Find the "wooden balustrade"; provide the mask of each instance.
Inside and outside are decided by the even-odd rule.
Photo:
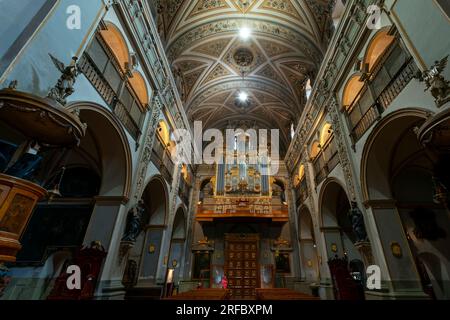
[[[156,136],[155,141],[153,148],[151,159],[154,164],[160,169],[161,175],[165,178],[167,182],[172,183],[173,178],[174,166],[170,153],[164,145],[160,138]]]
[[[198,206],[196,218],[197,221],[213,221],[214,219],[233,218],[263,218],[272,219],[272,221],[288,221],[289,217],[287,205],[279,203],[273,203],[270,198],[265,199],[266,201],[260,199],[262,198],[248,198],[244,199],[238,198],[217,198],[211,203],[203,203]]]
[[[410,57],[403,65],[391,80],[387,83],[385,87],[379,95],[374,101],[375,101],[359,119],[354,124],[351,129],[351,136],[354,144],[360,140],[363,135],[367,132],[378,119],[380,119],[382,114],[399,95],[414,77],[418,70],[414,60]],[[357,110],[351,107],[348,115],[349,119],[354,118],[353,113]],[[375,76],[371,83],[376,80],[377,76]]]

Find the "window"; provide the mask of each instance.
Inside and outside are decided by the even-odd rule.
[[[133,72],[133,77],[128,79],[128,77],[124,75],[120,61],[116,57],[117,53],[112,52],[101,35],[94,38],[86,52],[87,57],[80,64],[82,70],[93,85],[113,110],[116,115],[131,135],[137,140],[141,133],[141,129],[145,116],[146,105],[142,105],[148,103],[148,94],[145,82],[142,77],[137,71]],[[128,55],[119,51],[124,58]]]
[[[343,107],[346,109],[348,122],[351,132],[353,143],[356,143],[373,124],[407,85],[417,72],[417,68],[408,52],[404,49],[400,41],[395,40],[394,36],[387,36],[387,31],[382,31],[375,37],[366,53],[365,63],[366,69],[371,71],[364,74],[356,74],[348,81],[343,94]],[[361,80],[364,75],[365,81]]]
[[[18,1],[4,0],[0,0],[0,32],[2,39],[0,45],[0,75],[2,74],[17,55],[49,12],[56,2],[56,0],[24,0]]]

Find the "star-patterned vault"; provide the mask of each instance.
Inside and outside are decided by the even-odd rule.
[[[285,147],[289,144],[290,125],[298,120],[306,102],[305,87],[309,78],[313,81],[321,62],[330,37],[332,21],[330,1],[322,0],[160,0],[159,7],[158,25],[161,37],[165,45],[167,55],[173,66],[174,76],[188,116],[191,121],[202,121],[205,128],[222,128],[236,121],[244,121],[258,127],[270,129],[280,129],[281,145]],[[237,96],[244,91],[250,96],[246,104],[239,103]],[[251,36],[245,40],[240,37],[240,30],[245,27],[251,30]]]

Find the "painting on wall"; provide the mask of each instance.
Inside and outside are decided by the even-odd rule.
[[[82,244],[91,215],[93,209],[91,205],[63,206],[55,205],[51,206],[47,205],[40,205],[34,212],[21,241],[23,246],[17,257],[17,263],[27,265],[38,264],[43,264],[48,256],[53,252],[65,248],[79,248]]]
[[[290,260],[289,253],[279,253],[275,255],[276,268],[276,272],[279,273],[289,273],[291,272],[290,265]]]
[[[198,280],[203,280],[208,279],[209,281],[210,275],[210,268],[211,256],[209,252],[208,251],[204,252],[198,252],[194,253],[193,279]]]

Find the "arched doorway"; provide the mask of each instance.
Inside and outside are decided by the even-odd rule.
[[[113,115],[103,107],[89,102],[83,102],[69,105],[68,110],[77,109],[82,122],[87,125],[86,135],[81,141],[80,145],[65,151],[42,148],[42,163],[35,177],[46,189],[51,190],[51,198],[39,204],[33,214],[22,239],[23,248],[19,255],[19,262],[13,270],[13,276],[17,271],[16,283],[12,284],[13,299],[45,299],[52,288],[55,278],[65,271],[63,266],[73,258],[73,253],[84,245],[89,246],[92,241],[98,241],[108,251],[118,214],[122,205],[123,198],[128,197],[130,181],[129,176],[131,169],[130,152],[126,135]],[[24,292],[14,290],[14,285],[21,286],[22,268],[32,269],[38,284],[34,289]]]
[[[352,270],[352,267],[363,265],[361,256],[354,244],[357,240],[348,216],[351,206],[350,201],[345,190],[337,179],[331,178],[324,182],[320,198],[320,208],[322,227],[321,227],[325,240],[326,250],[335,299],[340,300],[360,300],[364,299],[364,281],[365,277],[364,270]]]
[[[181,206],[176,212],[173,225],[169,254],[168,263],[168,269],[173,269],[173,276],[171,280],[176,285],[180,279],[180,270],[183,263],[183,255],[186,237],[186,221],[185,210]]]
[[[384,256],[390,273],[390,288],[394,291],[415,290],[419,293],[423,291],[431,297],[450,298],[450,287],[446,284],[450,278],[450,251],[448,247],[448,237],[450,233],[450,224],[448,218],[448,209],[435,201],[436,183],[434,176],[436,164],[419,142],[414,129],[422,125],[426,118],[425,112],[418,109],[410,109],[394,113],[381,122],[370,137],[363,154],[362,173],[362,184],[365,198],[373,213],[384,252]]]
[[[298,227],[300,247],[300,251],[302,264],[303,274],[307,283],[311,283],[317,281],[320,277],[318,257],[317,251],[316,238],[314,232],[314,227],[312,218],[309,210],[307,206],[303,206],[299,209],[298,220]]]
[[[320,202],[320,206],[322,223],[322,230],[325,236],[328,258],[341,257],[347,256],[350,260],[355,259],[360,259],[360,254],[354,246],[356,239],[347,213],[350,211],[350,201],[345,190],[337,180],[333,179],[328,179],[324,184]]]
[[[163,236],[167,226],[167,217],[168,203],[167,189],[164,181],[162,177],[154,177],[146,187],[142,196],[146,208],[147,218],[147,222],[144,233],[140,233],[135,246],[141,248],[140,254],[140,269],[138,285],[143,285],[147,284],[154,285],[163,281],[163,279],[157,279],[159,267],[163,264],[161,258],[163,254],[161,251]]]

